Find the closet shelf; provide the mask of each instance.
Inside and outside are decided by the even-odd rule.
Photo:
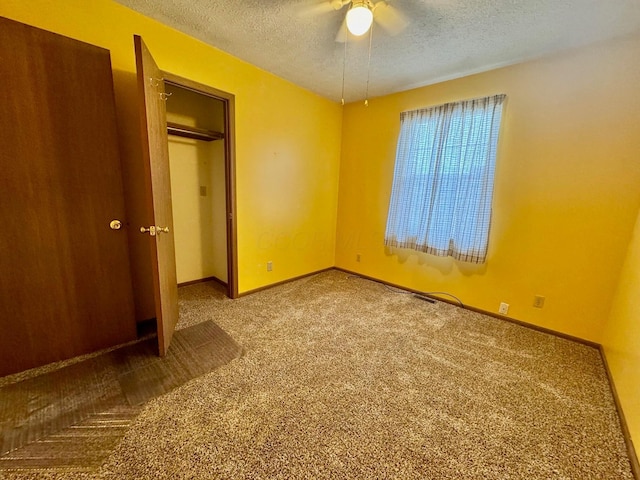
[[[171,122],[167,122],[167,126],[168,134],[189,138],[198,140],[209,141],[224,139],[224,133],[179,124]]]

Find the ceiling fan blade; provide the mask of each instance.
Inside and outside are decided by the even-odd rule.
[[[350,1],[340,0],[314,0],[312,5],[309,5],[303,8],[300,12],[300,16],[304,17],[305,16],[316,16],[325,14],[330,12],[339,10]]]
[[[321,2],[316,2],[312,5],[307,6],[300,11],[300,16],[305,17],[309,17],[321,15],[328,13],[334,10],[334,9],[330,1],[324,0]]]
[[[338,31],[336,36],[335,41],[341,43],[345,43],[347,40],[346,16],[345,16]]]
[[[405,15],[398,9],[390,5],[385,1],[381,1],[375,4],[374,13],[374,20],[385,30],[392,35],[396,35],[402,32],[408,26],[408,21]]]

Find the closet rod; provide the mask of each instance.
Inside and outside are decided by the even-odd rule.
[[[167,122],[167,126],[168,134],[189,138],[198,140],[209,141],[224,139],[224,133],[192,127],[171,122]]]

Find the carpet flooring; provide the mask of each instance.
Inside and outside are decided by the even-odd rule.
[[[593,348],[439,302],[434,304],[390,290],[381,285],[336,271],[330,271],[234,300],[227,299],[216,284],[205,283],[180,289],[180,329],[211,320],[245,349],[242,357],[146,403],[112,453],[96,471],[66,474],[43,471],[24,473],[1,472],[4,478],[161,479],[553,479],[633,479],[620,427],[599,351]]]
[[[157,339],[153,337],[95,355],[91,355],[81,361],[61,362],[60,368],[42,372],[31,370],[29,377],[0,386],[0,477],[4,471],[29,471],[45,469],[49,471],[92,471],[99,467],[118,444],[145,403],[176,388],[194,378],[227,363],[241,355],[242,349],[227,334],[210,320],[179,330],[175,335],[165,358],[157,357]]]

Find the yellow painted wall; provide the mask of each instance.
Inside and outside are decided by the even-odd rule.
[[[607,360],[634,444],[637,452],[640,444],[640,214],[639,214],[624,265],[613,303],[611,314],[606,325],[602,342]]]
[[[501,301],[511,304],[508,316],[599,343],[640,202],[640,61],[640,36],[613,42],[371,100],[368,109],[360,102],[345,106],[339,196],[336,257],[337,266],[422,291],[446,291],[456,295],[469,305],[496,313]],[[487,263],[480,267],[406,250],[394,255],[384,249],[383,240],[392,181],[396,143],[402,111],[498,93],[507,94],[498,149],[491,233]],[[547,296],[544,309],[532,308],[533,297],[537,294]]]
[[[236,98],[236,170],[239,291],[242,292],[334,265],[336,212],[341,133],[341,110],[340,106],[109,0],[3,0],[0,4],[0,15],[109,49],[113,63],[116,100],[123,159],[129,178],[141,176],[139,129],[133,34],[141,34],[161,69],[233,94]],[[153,317],[153,303],[148,294],[149,255],[144,244],[133,245],[132,260],[138,300],[138,317]],[[143,207],[131,205],[130,218],[144,216]],[[267,273],[265,264],[273,260],[273,272]]]

